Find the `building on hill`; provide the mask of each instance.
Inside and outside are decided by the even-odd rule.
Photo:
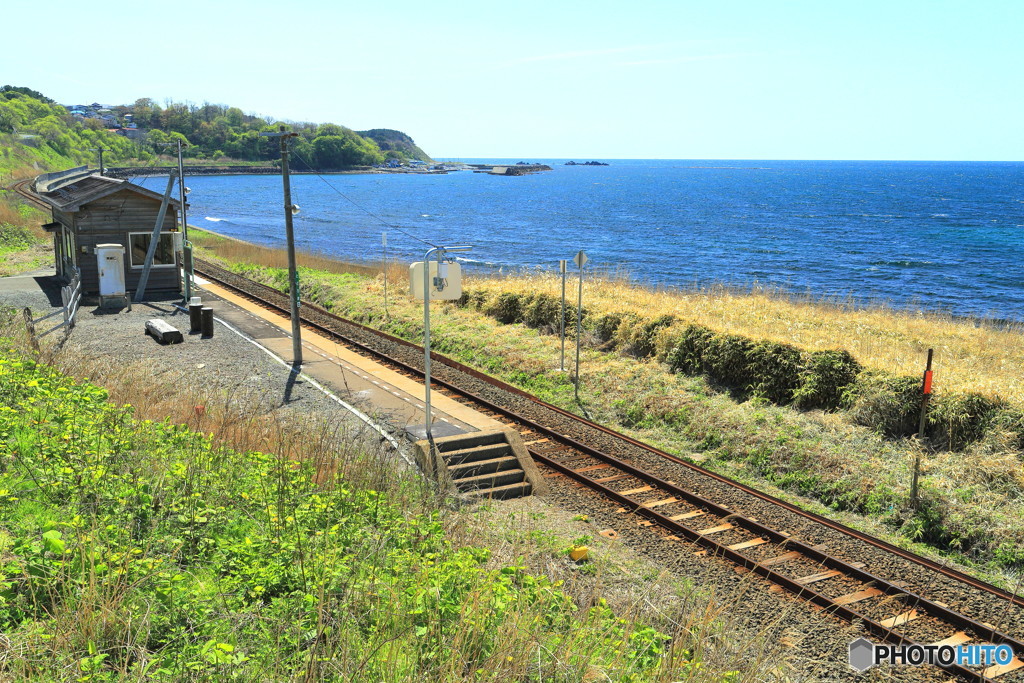
[[[124,180],[105,177],[95,170],[80,167],[66,171],[40,175],[35,180],[34,193],[51,207],[53,220],[42,227],[54,235],[55,263],[58,276],[69,280],[76,268],[80,273],[83,297],[94,298],[100,295],[100,268],[96,247],[100,245],[120,245],[124,250],[123,266],[124,286],[133,293],[138,287],[146,256],[163,199],[162,195]],[[146,288],[147,293],[181,292],[181,242],[178,219],[179,200],[169,198]]]

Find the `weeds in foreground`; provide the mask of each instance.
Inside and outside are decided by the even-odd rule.
[[[449,680],[585,680],[596,675],[614,680],[732,680],[731,666],[696,659],[694,638],[685,630],[665,633],[599,599],[579,604],[559,583],[513,563],[492,562],[486,547],[451,543],[433,497],[407,477],[395,477],[382,454],[342,421],[286,423],[264,413],[238,412],[239,400],[167,396],[138,390],[140,383],[109,365],[90,366],[79,357],[78,372],[104,378],[122,396],[130,389],[141,408],[110,400],[112,393],[89,382],[78,382],[7,349],[0,357],[0,458],[0,544],[0,619],[8,647],[0,669],[19,680]],[[186,424],[142,418],[141,414],[176,413]],[[68,363],[64,354],[49,359]]]

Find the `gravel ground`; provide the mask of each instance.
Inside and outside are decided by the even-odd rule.
[[[297,420],[310,414],[352,423],[349,433],[380,441],[375,433],[309,381],[292,373],[290,368],[248,340],[216,322],[212,339],[189,333],[188,314],[175,306],[181,297],[166,297],[133,306],[131,310],[114,306],[103,308],[89,302],[80,308],[73,331],[63,344],[62,352],[72,357],[93,358],[109,364],[132,364],[139,376],[155,378],[162,384],[180,386],[186,393],[236,408],[250,415],[271,413],[285,421]],[[47,276],[53,270],[36,277],[0,278],[0,307],[20,309],[30,307],[35,319],[58,308],[60,303],[60,284]],[[183,333],[183,343],[163,344],[145,333],[145,322],[151,319],[162,319]],[[39,332],[47,330],[58,317],[39,324]],[[47,336],[47,341],[61,337],[63,333],[59,331]],[[361,408],[352,397],[340,397]]]

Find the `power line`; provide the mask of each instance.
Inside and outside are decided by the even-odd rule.
[[[334,186],[315,169],[303,158],[293,151],[292,154],[323,182],[340,196],[361,211],[378,221],[383,225],[400,233],[412,239],[420,242],[434,248],[438,248],[440,246],[410,233],[403,229],[389,222],[365,208],[350,198]]]

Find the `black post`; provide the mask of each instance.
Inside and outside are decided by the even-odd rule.
[[[927,408],[930,401],[932,390],[932,371],[933,349],[928,349],[926,367],[923,378],[922,392],[923,393],[919,423],[917,451],[916,449],[911,489],[911,497],[913,506],[917,509],[918,503],[919,476],[920,466],[920,450],[923,446],[923,440],[925,431]]]
[[[214,334],[213,315],[213,311],[211,307],[201,307],[201,321],[202,337],[207,338],[212,338]]]
[[[202,328],[202,313],[203,305],[199,303],[194,304],[190,303],[188,307],[190,324],[190,333],[200,332]]]

